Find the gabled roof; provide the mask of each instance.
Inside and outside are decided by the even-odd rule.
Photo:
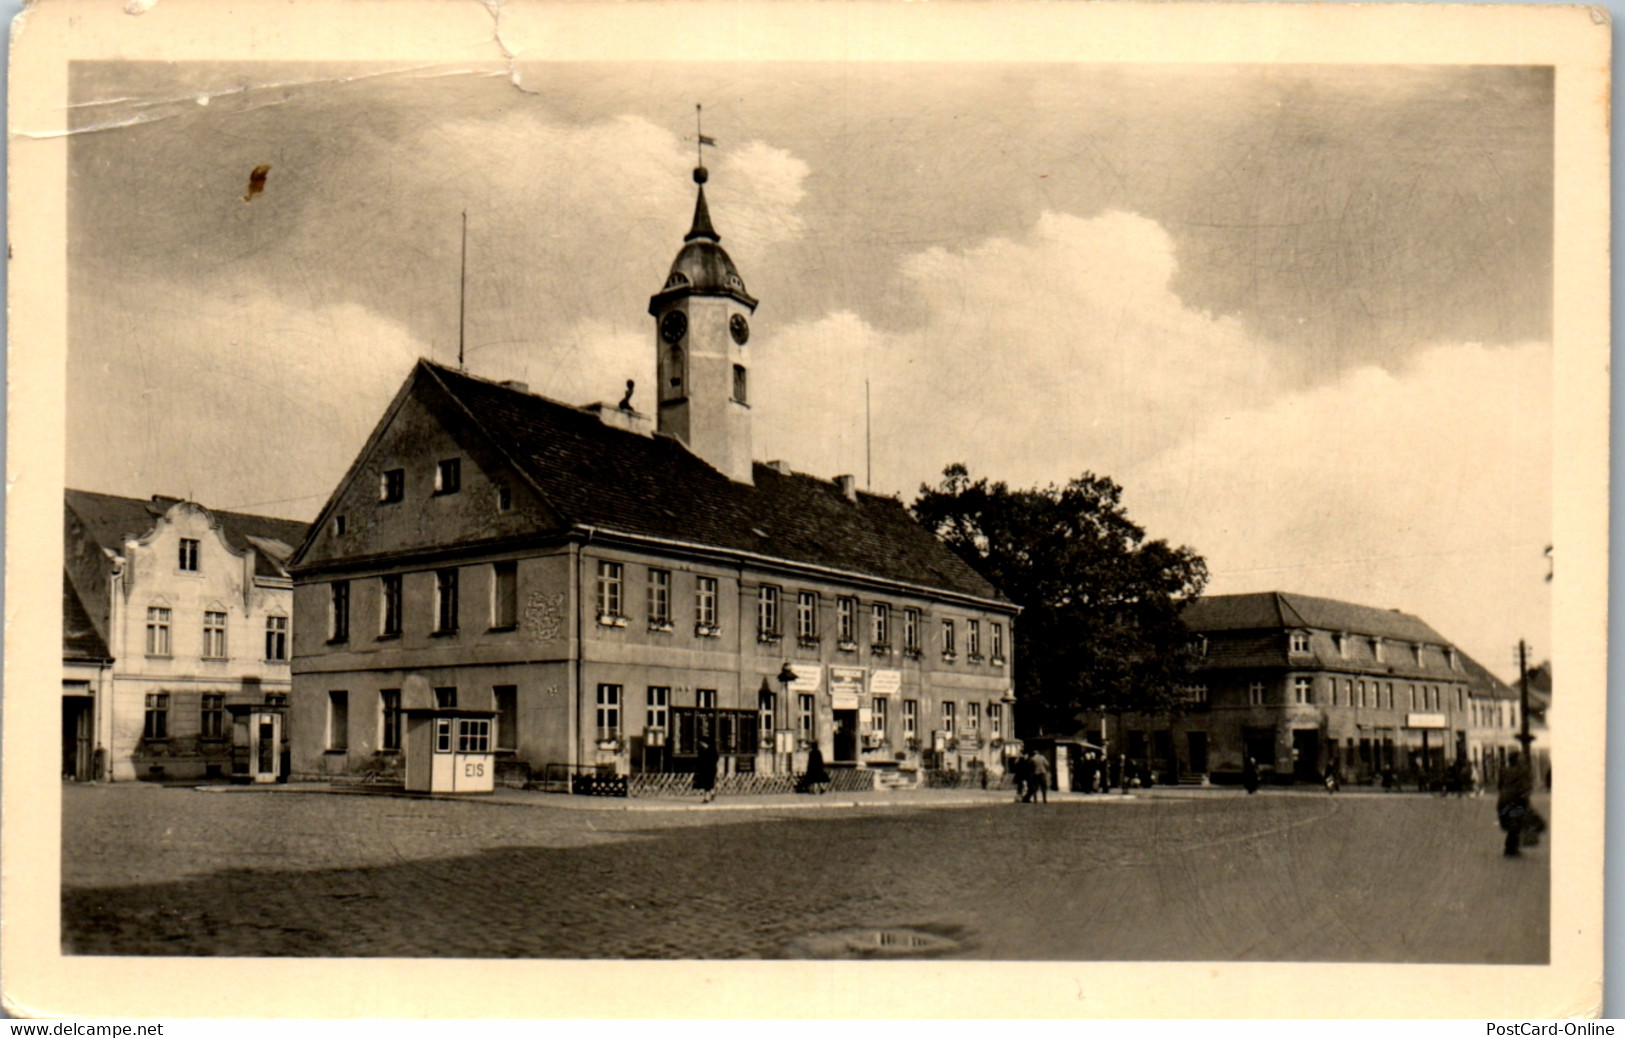
[[[567,526],[590,528],[599,533],[821,568],[1006,604],[1007,600],[991,584],[911,518],[897,499],[859,492],[854,503],[832,481],[755,464],[753,486],[733,482],[670,436],[641,434],[609,426],[588,411],[420,359],[407,384],[448,429],[470,428],[499,453]],[[309,544],[293,564],[302,566]]]
[[[77,592],[68,573],[64,569],[63,578],[63,654],[65,660],[106,661],[112,658],[105,641]]]
[[[121,553],[126,540],[143,538],[170,509],[183,499],[159,495],[143,499],[69,489],[65,491],[65,506],[74,513],[85,530],[102,548]],[[287,577],[285,564],[305,537],[309,525],[297,521],[207,508],[218,523],[227,543],[233,551],[241,553],[252,547],[256,552],[256,576]]]
[[[1207,596],[1196,599],[1181,614],[1188,628],[1194,632],[1249,630],[1315,629],[1367,636],[1377,636],[1398,641],[1438,645],[1450,645],[1446,639],[1417,617],[1395,610],[1387,610],[1329,599],[1276,591],[1259,593]]]

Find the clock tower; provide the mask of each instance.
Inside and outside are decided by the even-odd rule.
[[[759,302],[750,296],[712,226],[703,189],[708,173],[702,165],[693,171],[698,193],[693,222],[661,291],[651,298],[648,311],[655,321],[657,361],[657,429],[678,438],[695,454],[736,482],[752,483],[752,456],[747,349],[751,334],[751,318]]]

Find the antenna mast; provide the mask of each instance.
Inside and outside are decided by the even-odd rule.
[[[467,224],[466,209],[462,213],[462,236],[459,303],[458,356],[458,370],[464,372],[466,295],[466,256]]]

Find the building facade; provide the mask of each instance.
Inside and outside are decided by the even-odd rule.
[[[1505,686],[1420,619],[1404,613],[1287,592],[1200,597],[1182,615],[1191,636],[1192,671],[1183,689],[1185,709],[1179,717],[1107,717],[1108,732],[1115,748],[1165,781],[1239,782],[1247,759],[1252,757],[1267,781],[1318,781],[1334,763],[1345,782],[1375,782],[1387,771],[1402,782],[1441,772],[1448,764],[1471,758],[1489,718],[1482,704],[1501,701]]]
[[[246,763],[233,732],[258,708],[281,713],[291,686],[292,579],[284,566],[307,530],[304,523],[206,508],[193,502],[157,496],[148,500],[70,490],[65,494],[63,755],[65,776],[85,780],[229,778]]]
[[[500,774],[514,783],[579,775],[680,776],[692,770],[701,740],[713,742],[725,773],[781,777],[802,772],[813,745],[838,769],[998,769],[1011,726],[1013,604],[914,521],[897,500],[860,491],[850,476],[823,479],[752,460],[749,383],[755,301],[711,226],[701,171],[693,225],[649,309],[654,325],[657,414],[651,419],[622,405],[576,407],[420,360],[318,519],[294,563],[293,769],[298,776],[398,775],[408,713],[451,709],[487,711],[490,719],[452,717],[460,745],[490,745]]]

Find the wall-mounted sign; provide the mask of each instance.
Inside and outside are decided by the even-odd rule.
[[[1406,727],[1412,729],[1440,730],[1448,727],[1445,715],[1441,714],[1431,714],[1411,713],[1406,716]]]
[[[844,667],[830,667],[830,688],[833,708],[844,710],[857,709],[865,684],[865,672],[862,668]]]
[[[822,688],[822,664],[795,663],[788,663],[790,670],[796,675],[796,679],[789,684],[789,691],[793,694],[815,694]]]
[[[875,669],[870,676],[870,690],[873,695],[881,696],[898,695],[901,690],[901,671],[896,669]]]

